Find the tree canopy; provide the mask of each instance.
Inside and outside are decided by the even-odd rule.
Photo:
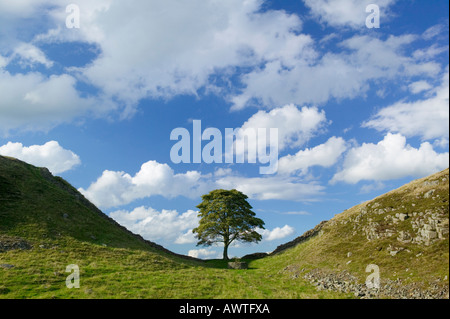
[[[198,227],[192,230],[198,240],[197,246],[210,246],[216,243],[224,243],[223,259],[228,259],[228,248],[232,242],[236,241],[247,242],[258,242],[263,238],[256,230],[257,228],[264,229],[264,222],[256,216],[247,200],[248,196],[237,190],[227,190],[220,189],[209,192],[211,193],[202,196],[202,203],[196,207],[200,209],[199,214],[200,219]]]

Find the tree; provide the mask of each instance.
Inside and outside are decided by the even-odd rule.
[[[200,209],[198,217],[200,217],[199,226],[192,230],[198,240],[197,246],[210,246],[215,243],[224,243],[223,259],[228,261],[228,248],[233,241],[250,242],[258,242],[263,238],[256,230],[257,228],[264,229],[264,223],[261,219],[257,218],[252,210],[252,206],[247,201],[248,196],[237,190],[227,190],[219,189],[202,196],[202,203],[196,207]]]

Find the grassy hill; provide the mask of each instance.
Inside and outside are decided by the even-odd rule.
[[[331,289],[337,291],[348,291],[360,296],[404,298],[448,298],[449,252],[449,169],[415,181],[372,200],[358,205],[339,214],[329,221],[321,224],[312,231],[290,243],[281,246],[260,264],[269,263],[283,269],[294,277],[306,278],[320,289]],[[366,272],[367,265],[378,265],[382,288],[374,292],[365,290],[365,280],[371,272]]]
[[[47,169],[35,167],[14,159],[0,156],[0,298],[234,298],[238,299],[293,298],[354,298],[368,295],[362,288],[366,275],[365,269],[368,264],[378,264],[383,287],[390,286],[372,297],[399,297],[398,285],[420,297],[445,297],[448,292],[448,197],[448,170],[425,179],[419,180],[371,201],[349,209],[297,240],[282,246],[269,256],[256,260],[249,260],[249,270],[228,270],[225,262],[217,260],[202,261],[175,254],[126,230],[100,211],[63,179],[51,175]],[[80,289],[68,289],[65,284],[66,266],[74,263],[80,267]]]
[[[0,298],[239,298],[335,298],[341,295],[331,292],[317,292],[313,286],[308,284],[302,285],[291,281],[288,276],[277,276],[277,270],[256,269],[231,271],[226,268],[226,264],[220,261],[205,262],[175,254],[154,243],[146,241],[126,230],[100,211],[63,179],[51,175],[47,169],[35,167],[15,159],[0,156]],[[80,270],[80,289],[67,289],[66,284],[66,266],[77,264]]]

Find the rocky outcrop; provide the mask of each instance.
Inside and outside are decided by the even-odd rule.
[[[364,283],[359,283],[356,277],[347,271],[343,271],[338,273],[328,272],[318,269],[314,269],[308,272],[300,271],[288,267],[284,270],[292,273],[291,278],[294,279],[298,278],[300,275],[314,285],[315,285],[317,290],[330,290],[343,293],[353,294],[355,297],[363,299],[384,299],[388,298],[397,299],[449,299],[449,289],[448,285],[443,284],[441,280],[437,280],[426,287],[417,283],[403,283],[401,279],[393,280],[385,280],[381,279],[379,288],[370,288]]]
[[[425,181],[421,184],[415,187],[420,190],[415,196],[410,195],[408,199],[403,198],[397,202],[391,202],[387,204],[383,198],[378,199],[361,206],[358,212],[344,219],[334,220],[329,221],[329,226],[351,224],[353,236],[361,234],[365,236],[368,241],[390,238],[404,244],[415,244],[428,246],[440,240],[448,239],[449,229],[448,186],[448,174],[439,179]],[[447,186],[447,192],[439,192],[439,187]],[[410,190],[411,194],[416,190]],[[427,205],[422,201],[426,201]]]
[[[16,238],[4,236],[0,236],[0,253],[12,250],[28,250],[32,248],[32,245],[26,241],[20,238]]]

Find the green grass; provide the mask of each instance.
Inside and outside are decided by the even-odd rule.
[[[176,259],[147,251],[130,249],[103,247],[88,243],[79,243],[74,241],[63,247],[37,248],[26,251],[15,250],[0,254],[0,264],[11,264],[16,267],[9,269],[0,269],[0,298],[16,299],[21,298],[50,298],[79,299],[91,298],[124,299],[128,298],[163,299],[260,299],[325,298],[348,298],[351,296],[330,292],[318,292],[312,285],[299,279],[293,279],[276,267],[267,264],[270,258],[264,261],[250,261],[250,270],[235,270],[227,269],[225,261],[217,260],[201,263]],[[66,287],[65,280],[70,273],[65,273],[66,265],[77,264],[80,268],[80,289]]]
[[[16,160],[0,156],[0,239],[22,238],[34,247],[29,250],[12,250],[0,253],[0,264],[15,265],[10,269],[0,268],[0,299],[33,298],[50,298],[163,299],[316,299],[353,298],[354,295],[328,291],[319,291],[303,278],[301,270],[308,271],[317,268],[336,272],[348,270],[363,282],[366,276],[365,267],[369,264],[377,264],[380,268],[382,278],[401,279],[412,282],[430,282],[448,275],[449,246],[448,238],[430,246],[404,245],[409,251],[401,252],[395,257],[390,256],[386,248],[391,244],[402,246],[393,238],[369,241],[360,233],[354,234],[354,224],[339,222],[355,217],[361,205],[352,208],[335,217],[336,226],[325,225],[323,234],[276,255],[257,260],[248,260],[249,270],[230,270],[224,260],[211,260],[204,262],[182,258],[171,253],[128,232],[96,209],[65,181],[60,178],[51,178],[45,171]],[[398,207],[405,206],[404,211],[409,213],[414,210],[444,209],[448,217],[448,185],[435,187],[440,200],[423,199],[414,184],[376,199],[383,207]],[[75,264],[80,267],[80,289],[68,289],[65,284],[67,276],[66,265]],[[380,222],[384,215],[372,216]],[[353,252],[351,259],[346,256],[347,252]],[[362,219],[360,223],[365,224],[368,220]],[[406,231],[409,226],[402,225]]]

